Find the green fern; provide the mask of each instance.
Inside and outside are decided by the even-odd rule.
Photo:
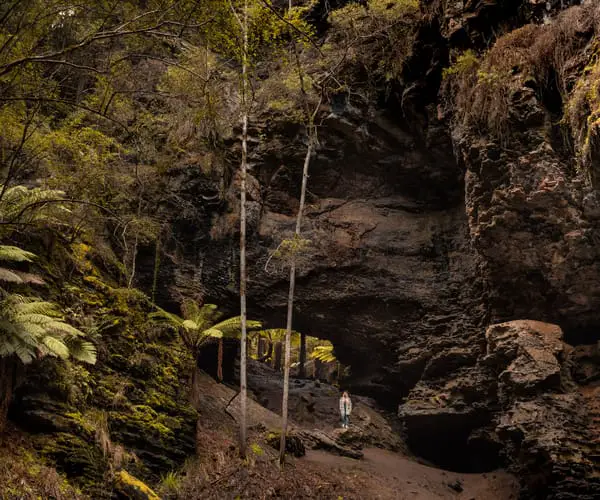
[[[272,342],[282,342],[285,340],[286,330],[285,328],[276,328],[272,329],[261,330],[257,332],[258,335],[266,337]],[[300,346],[301,336],[300,332],[292,330],[291,335],[291,346],[296,348]]]
[[[75,359],[88,363],[95,364],[97,358],[96,349],[93,344],[80,340],[85,336],[83,332],[64,322],[59,310],[55,304],[34,298],[26,297],[15,294],[6,294],[0,301],[0,356],[16,356],[25,364],[31,363],[35,359],[46,356],[52,356],[66,359],[71,356]]]
[[[40,276],[15,270],[0,266],[0,281],[3,282],[18,284],[26,283],[33,284],[44,284],[43,280]],[[32,253],[15,246],[4,245],[0,245],[0,261],[11,262],[32,262],[36,255]]]
[[[25,262],[32,262],[36,255],[32,253],[15,246],[4,245],[0,245],[0,261]]]
[[[20,185],[7,188],[0,203],[0,219],[6,221],[17,223],[26,222],[30,224],[34,223],[55,224],[61,225],[65,214],[69,213],[70,211],[65,204],[58,202],[66,196],[63,191],[40,188],[30,188]],[[0,191],[4,186],[0,185]]]
[[[201,307],[191,301],[184,303],[182,309],[185,317],[184,318],[157,307],[157,310],[149,315],[149,319],[171,325],[178,329],[185,343],[192,347],[200,347],[212,338],[239,338],[241,331],[241,317],[237,316],[216,322],[220,315],[217,310],[217,306],[213,304],[206,304]],[[247,327],[248,331],[261,329],[262,325],[259,321],[251,320],[247,320]]]
[[[311,358],[319,360],[323,362],[332,362],[337,360],[333,352],[333,345],[326,345],[324,346],[316,346],[312,352],[310,356]]]

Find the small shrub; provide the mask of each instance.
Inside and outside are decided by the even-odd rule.
[[[178,492],[181,482],[179,475],[176,472],[170,471],[162,477],[160,485],[160,490],[162,494],[172,495]]]

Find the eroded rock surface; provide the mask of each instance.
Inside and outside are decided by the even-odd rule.
[[[464,373],[462,379],[454,379],[438,386],[420,383],[399,410],[406,424],[409,442],[436,461],[445,460],[448,467],[476,466],[472,463],[461,463],[461,455],[493,458],[493,452],[500,459],[507,462],[522,480],[524,498],[594,498],[599,489],[597,429],[594,425],[597,409],[573,381],[568,355],[570,348],[562,342],[562,332],[559,326],[535,321],[514,321],[490,326],[486,332],[487,348],[483,350],[476,366]],[[447,451],[432,448],[432,436],[441,441],[454,432],[462,432],[466,448],[454,448],[454,457]],[[498,464],[492,461],[478,465],[492,467]],[[473,382],[479,386],[480,392],[472,393]]]

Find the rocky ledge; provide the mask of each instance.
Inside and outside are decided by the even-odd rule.
[[[486,346],[473,366],[463,371],[462,375],[448,381],[434,380],[420,382],[399,409],[400,417],[405,421],[410,446],[429,458],[450,468],[471,470],[492,468],[504,462],[522,479],[522,497],[540,499],[594,499],[600,490],[600,470],[598,434],[598,404],[593,392],[579,386],[575,377],[585,365],[589,377],[599,375],[590,373],[589,356],[598,354],[597,348],[575,349],[562,341],[563,333],[559,326],[542,322],[521,320],[492,325],[485,331]]]

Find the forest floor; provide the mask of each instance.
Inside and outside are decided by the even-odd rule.
[[[338,389],[313,381],[292,381],[290,403],[291,429],[300,434],[313,432],[342,444],[342,449],[361,450],[363,457],[359,459],[342,456],[336,450],[307,449],[304,457],[288,459],[283,470],[278,467],[276,450],[267,443],[266,435],[279,427],[279,417],[269,406],[276,410],[279,382],[267,369],[255,366],[249,375],[249,387],[255,399],[248,406],[249,432],[249,450],[247,460],[241,461],[237,455],[236,433],[238,409],[235,389],[216,382],[205,374],[198,375],[197,404],[200,414],[198,432],[198,461],[184,478],[176,498],[209,499],[243,498],[264,499],[269,498],[350,500],[355,499],[408,499],[509,500],[518,498],[518,484],[514,477],[502,470],[478,474],[456,473],[435,468],[410,455],[389,417],[376,410],[367,398],[354,398],[355,403],[350,430],[339,429],[337,410]]]
[[[238,450],[238,430],[239,400],[236,387],[218,383],[208,375],[200,372],[196,374],[192,398],[199,414],[196,437],[198,457],[188,460],[183,470],[158,484],[151,484],[162,499],[299,499],[340,500],[412,499],[433,500],[515,500],[518,496],[518,484],[514,477],[502,470],[478,474],[450,472],[432,466],[412,455],[403,442],[401,429],[394,416],[380,411],[372,400],[355,396],[350,428],[346,430],[339,427],[338,405],[339,391],[335,387],[312,380],[292,380],[290,394],[290,431],[300,436],[307,447],[305,456],[297,458],[288,455],[283,469],[278,466],[278,451],[271,445],[273,432],[277,433],[280,427],[278,408],[281,396],[281,374],[256,364],[249,369],[248,444],[247,457],[241,460]],[[0,441],[4,453],[0,460],[0,499],[29,498],[85,499],[90,498],[75,489],[51,467],[39,465],[36,452],[29,443],[27,434],[12,426]],[[344,453],[361,455],[360,459],[350,458]]]

